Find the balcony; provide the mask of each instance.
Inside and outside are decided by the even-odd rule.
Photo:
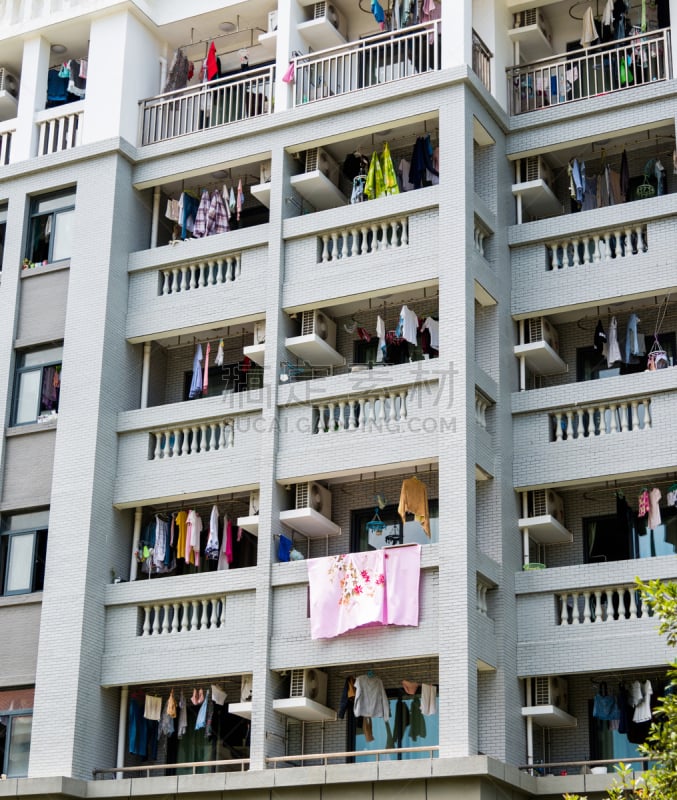
[[[438,20],[397,31],[370,36],[362,40],[300,56],[294,57],[294,105],[298,106],[367,88],[384,84],[440,69],[440,24]]]
[[[670,28],[628,37],[623,39],[541,59],[527,64],[508,68],[507,73],[511,115],[517,115],[541,109],[549,108],[672,78],[672,69],[670,61]]]
[[[232,75],[199,85],[165,93],[140,101],[140,145],[146,145],[168,140],[196,132],[272,113],[274,100],[274,65],[245,71],[243,78],[242,73]]]

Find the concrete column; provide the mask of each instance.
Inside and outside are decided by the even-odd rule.
[[[140,406],[141,410],[147,408],[148,404],[149,383],[150,375],[151,350],[152,346],[152,342],[144,342],[143,351],[142,380]]]
[[[128,710],[129,688],[124,685],[121,689],[118,730],[118,741],[116,767],[123,767],[125,759],[127,732],[127,718]],[[119,778],[123,777],[123,773],[118,773],[117,776]]]
[[[298,32],[297,24],[305,19],[303,11],[297,0],[278,0],[278,30],[276,48],[275,111],[287,110],[293,106],[293,99],[294,85],[285,83],[281,79],[288,67],[292,52],[297,51],[307,54],[309,47]]]
[[[12,164],[35,156],[37,152],[38,129],[34,122],[35,111],[44,109],[46,104],[47,79],[50,62],[50,42],[42,37],[34,37],[25,41],[24,45],[20,88],[17,112],[17,129],[13,137],[10,158]]]
[[[462,64],[472,65],[472,0],[456,0],[452,3],[446,2],[441,2],[442,14],[442,35],[441,62],[442,70]]]

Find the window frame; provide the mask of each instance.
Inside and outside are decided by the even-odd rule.
[[[365,551],[361,549],[361,528],[363,522],[368,522],[374,515],[374,506],[351,510],[350,546],[352,552],[369,552],[368,547]],[[386,533],[382,533],[383,539],[382,547],[404,543],[404,527],[397,511],[398,505],[390,504],[379,510],[379,514],[384,521],[388,518],[394,520],[393,525],[397,525],[401,542],[386,541]],[[428,502],[431,521],[439,519],[439,499],[430,497]],[[431,525],[431,537],[425,544],[435,544],[439,542],[439,532],[435,539]],[[414,520],[407,519],[407,523]]]
[[[49,513],[45,509],[31,512],[6,515],[0,522],[0,597],[5,597],[32,594],[43,590],[48,541]],[[30,587],[13,590],[7,590],[7,585],[11,562],[11,539],[27,535],[32,535],[33,539],[30,561]],[[21,527],[13,528],[11,523],[13,519],[32,514],[37,515],[43,515],[42,519],[34,520],[37,524]]]
[[[31,198],[28,222],[28,232],[25,250],[25,259],[29,264],[40,265],[44,263],[45,259],[35,260],[35,249],[33,244],[37,220],[44,218],[51,218],[51,227],[47,249],[47,264],[51,264],[69,260],[71,256],[70,254],[53,261],[55,235],[57,228],[57,218],[59,214],[74,212],[76,205],[76,186],[55,192],[36,196]],[[41,203],[58,200],[62,198],[67,202],[63,205],[46,212],[38,210]]]
[[[42,400],[42,385],[44,378],[44,370],[51,367],[57,367],[62,368],[63,362],[63,344],[52,347],[43,347],[18,351],[16,355],[14,374],[13,400],[11,409],[11,426],[18,427],[37,423],[41,413],[40,408]],[[21,376],[36,371],[40,371],[39,389],[36,396],[36,412],[33,419],[17,422]],[[57,349],[61,348],[61,360],[51,360],[28,366],[18,366],[19,361],[28,354]],[[56,415],[58,411],[60,399],[60,389],[56,404]]]
[[[1,765],[3,775],[10,779],[27,777],[27,774],[14,774],[10,773],[10,760],[12,736],[12,724],[15,719],[21,717],[29,717],[31,721],[31,739],[32,737],[32,728],[33,708],[28,709],[14,709],[0,712],[0,716],[6,717],[8,721],[6,727],[4,757]],[[30,754],[30,739],[29,741],[29,756]]]

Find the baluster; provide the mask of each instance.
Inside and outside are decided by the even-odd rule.
[[[163,616],[162,633],[166,634],[170,632],[170,612],[169,614],[170,605],[165,603],[162,607]]]
[[[199,601],[194,599],[191,603],[191,612],[190,631],[199,630],[200,625],[199,620]]]
[[[234,444],[234,427],[233,423],[228,422],[224,424],[224,429],[226,441],[226,447],[232,448]]]
[[[193,454],[199,451],[199,427],[196,425],[191,427],[191,439],[188,454]]]
[[[629,594],[629,619],[638,619],[638,614],[637,599],[636,592],[633,587],[628,587],[627,590]]]
[[[209,623],[210,619],[208,610],[208,606],[209,600],[204,597],[201,601],[201,605],[200,622],[197,630],[209,630]]]
[[[579,430],[574,431],[573,421],[574,417],[574,413],[578,413],[574,410],[566,410],[566,424],[567,438],[577,438],[581,435],[581,431]],[[581,422],[582,425],[582,419]]]
[[[551,269],[554,270],[558,268],[558,259],[557,257],[558,247],[557,243],[546,244],[550,254]]]
[[[402,230],[401,231],[401,246],[405,246],[408,245],[408,219],[403,217],[400,221]]]
[[[598,589],[594,591],[595,605],[595,609],[594,622],[604,622],[604,617],[602,603],[602,589]]]
[[[391,245],[388,239],[388,232],[389,224],[386,222],[381,222],[380,226],[381,228],[381,240],[383,249],[389,249]]]
[[[599,263],[601,259],[601,238],[598,234],[594,234],[592,237],[593,248],[592,249],[591,260],[593,264]]]
[[[320,259],[321,263],[326,263],[330,261],[329,244],[329,237],[326,233],[321,236],[322,246],[322,250]]]
[[[207,438],[207,426],[204,422],[199,425],[199,437],[196,444],[196,447],[194,447],[195,452],[199,453],[206,452],[208,447]]]
[[[581,594],[583,594],[584,607],[583,608],[583,624],[590,624],[591,620],[591,612],[590,601],[591,591],[585,591]]]
[[[337,428],[335,414],[335,410],[336,404],[331,400],[328,404],[328,430],[334,432]]]
[[[611,434],[618,432],[618,414],[617,414],[619,406],[615,403],[610,403],[607,410],[610,414],[609,419],[609,428],[608,433]],[[622,403],[621,408],[622,410]],[[606,418],[606,412],[605,415]]]
[[[554,412],[553,416],[555,423],[555,441],[559,442],[563,440],[563,436],[562,423],[563,416],[562,412]]]
[[[388,398],[390,407],[389,411],[388,420],[391,421],[397,421],[398,418],[396,405],[396,401],[398,394],[394,392],[391,392]]]
[[[152,631],[153,635],[159,635],[161,631],[160,616],[160,605],[154,605],[153,608],[154,613],[153,626]]]
[[[367,410],[367,403],[365,398],[361,398],[356,402],[358,402],[359,412],[359,417],[357,423],[358,427],[362,428],[366,428],[368,411]]]
[[[632,241],[632,228],[628,226],[625,230],[625,242],[624,255],[627,257],[635,253],[637,251],[633,248]]]
[[[641,401],[641,403],[644,409],[645,414],[644,415],[644,423],[643,428],[647,429],[651,428],[650,403],[650,399],[645,399]]]
[[[335,260],[341,259],[342,255],[339,250],[338,241],[338,232],[334,230],[331,234],[332,246],[332,252]]]
[[[227,258],[218,258],[215,262],[216,267],[213,278],[213,282],[216,284],[222,284],[227,282]]]
[[[151,606],[143,606],[143,611],[144,615],[143,620],[142,631],[141,635],[146,636],[150,635],[151,631]]]
[[[169,291],[170,271],[168,270],[163,270],[162,272],[163,278],[163,282],[161,290],[161,295],[168,295]]]
[[[182,606],[181,633],[190,630],[190,615],[189,611],[190,607],[190,603],[187,601],[182,601]]]
[[[234,257],[235,268],[235,272],[233,280],[238,279],[241,275],[241,259],[240,254]]]
[[[348,425],[348,430],[354,430],[357,428],[356,415],[355,413],[357,401],[348,401],[349,414]]]
[[[380,426],[386,419],[386,414],[385,403],[386,399],[385,395],[379,395],[377,399],[378,403],[377,421]],[[381,430],[381,427],[378,428]]]
[[[609,238],[608,233],[603,237],[599,236],[599,246],[600,260],[607,263],[611,258],[611,250]]]
[[[368,237],[369,229],[366,225],[361,228],[361,237],[358,251],[360,255],[367,254],[370,250]]]
[[[218,268],[216,260],[212,259],[212,260],[207,261],[207,267],[204,284],[205,286],[216,285],[217,281],[217,272]]]
[[[179,286],[179,291],[187,291],[189,288],[188,267],[184,265],[180,267]]]
[[[578,602],[580,594],[577,592],[572,592],[572,598],[573,604],[572,609],[572,622],[576,624],[581,624],[581,620],[579,607]]]
[[[215,629],[218,624],[218,598],[215,597],[210,599],[211,608],[211,612],[210,623],[209,625],[210,629]]]
[[[197,276],[198,270],[201,266],[202,261],[200,264],[201,265],[191,264],[189,268],[190,270],[190,284],[189,288],[192,290],[198,288]]]
[[[400,399],[400,419],[407,419],[407,410],[406,401],[408,392],[409,391],[405,389],[400,391],[399,395]]]
[[[182,440],[181,447],[180,451],[177,451],[177,455],[189,455],[190,439],[189,435],[190,433],[190,428],[187,427],[182,429]]]
[[[581,263],[585,265],[589,265],[593,259],[593,255],[592,251],[595,245],[594,239],[591,235],[583,238],[583,259]]]
[[[172,279],[171,284],[171,293],[177,293],[181,291],[181,279],[179,273],[179,269],[176,267],[171,270]]]
[[[226,620],[226,599],[223,595],[220,602],[220,625],[224,627]]]
[[[337,237],[338,257],[342,259],[348,258],[347,247],[347,241],[346,234],[345,230],[336,231]]]
[[[381,243],[378,238],[378,233],[380,229],[376,223],[372,223],[369,227],[372,235],[371,248],[371,252],[375,252],[381,249]]]
[[[179,618],[181,605],[178,603],[173,603],[172,607],[173,611],[171,633],[179,633],[179,624],[180,620]]]
[[[345,415],[346,401],[344,400],[339,400],[338,403],[339,416],[338,423],[338,430],[346,430],[346,424]]]
[[[576,266],[580,265],[579,244],[580,240],[578,238],[574,238],[571,243],[572,250],[571,261],[571,266]]]
[[[567,601],[568,595],[565,593],[559,595],[560,605],[560,625],[565,625],[569,624],[568,615],[568,608]]]
[[[622,245],[621,241],[622,231],[618,229],[613,232],[615,239],[615,258],[622,258]]]
[[[359,255],[359,249],[358,251],[360,233],[358,227],[354,227],[350,229],[350,256],[353,257]]]
[[[318,417],[317,432],[327,432],[327,421],[325,415],[326,405],[317,405]]]
[[[151,434],[155,440],[155,445],[152,460],[157,460],[162,457],[162,446],[161,448],[162,438],[163,434],[160,432],[156,432]]]
[[[622,401],[619,405],[620,424],[621,432],[627,432],[629,429],[629,418],[630,404],[626,401]]]

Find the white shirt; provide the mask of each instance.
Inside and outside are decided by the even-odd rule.
[[[400,335],[408,342],[416,346],[417,342],[418,316],[405,305],[401,308],[400,317],[400,322],[401,330]]]
[[[389,718],[389,701],[382,682],[380,678],[366,674],[356,677],[355,684],[354,715],[357,717],[361,716],[372,717],[381,717],[387,721]]]
[[[439,350],[439,322],[431,317],[427,317],[421,329],[430,331],[430,345],[434,350]]]
[[[640,694],[641,698],[639,703],[635,704],[635,708],[633,716],[633,721],[637,723],[649,722],[652,718],[651,705],[651,697],[653,693],[651,682],[647,679],[641,687]],[[636,696],[635,685],[640,686],[639,682],[633,682],[632,695],[633,705]]]

